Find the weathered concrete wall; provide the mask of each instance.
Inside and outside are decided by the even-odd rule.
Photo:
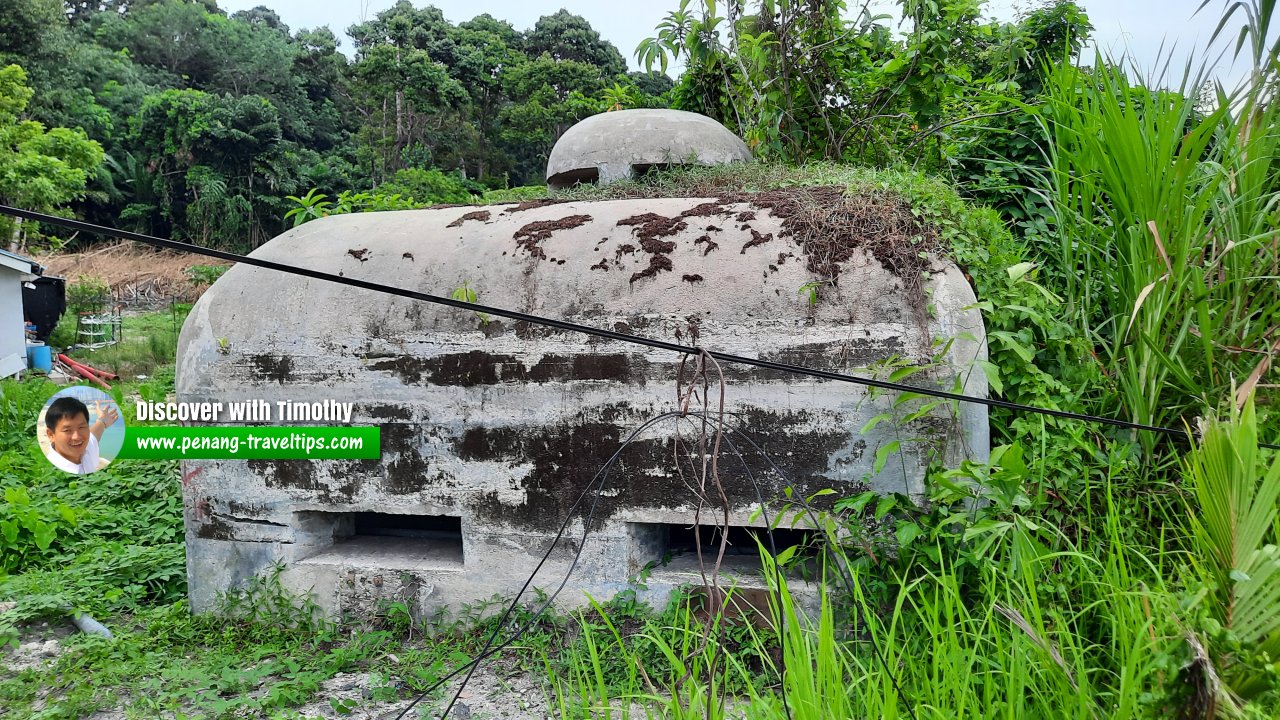
[[[605,184],[638,176],[650,168],[684,164],[718,165],[752,161],[751,152],[744,142],[716,120],[696,113],[665,109],[636,109],[602,113],[582,120],[563,134],[549,156],[546,174],[549,186],[554,189],[565,188],[579,182],[593,182]]]
[[[210,609],[216,596],[280,559],[290,564],[284,578],[296,590],[310,590],[332,614],[368,606],[379,598],[406,599],[424,610],[515,593],[574,503],[627,433],[658,413],[675,409],[675,380],[681,358],[670,353],[494,319],[484,324],[477,314],[238,265],[206,292],[188,318],[180,338],[177,385],[178,401],[354,401],[354,423],[382,426],[381,461],[187,461],[183,472],[191,599],[195,610]],[[902,282],[860,251],[842,265],[838,287],[825,287],[816,306],[797,290],[811,280],[801,249],[766,210],[696,198],[439,209],[330,217],[290,231],[256,250],[253,256],[444,295],[467,283],[484,303],[606,328],[818,368],[851,371],[894,356],[921,363],[931,357],[934,338],[957,338],[942,366],[913,379],[948,386],[959,373],[969,394],[986,395],[985,378],[970,362],[985,355],[981,320],[968,284],[954,267],[940,262],[926,285],[933,311],[924,328]],[[726,365],[726,401],[734,422],[759,441],[801,495],[827,488],[918,492],[924,466],[935,453],[986,455],[986,409],[963,406],[960,418],[932,415],[899,429],[885,422],[864,436],[858,430],[891,402],[851,385]],[[600,498],[566,602],[581,602],[583,589],[607,597],[663,552],[662,525],[691,524],[696,500],[672,464],[673,423],[652,430],[626,451]],[[355,512],[460,517],[461,539],[364,537],[353,525]],[[735,458],[720,462],[735,525],[755,525],[756,489]],[[534,585],[553,588],[571,561],[584,525],[577,521]],[[647,583],[656,597],[694,576],[679,563],[654,572]],[[765,498],[777,498],[786,484],[750,453],[745,459]],[[876,449],[895,438],[916,438],[883,471],[872,475]]]

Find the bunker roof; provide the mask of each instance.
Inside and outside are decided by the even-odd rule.
[[[547,168],[548,185],[555,190],[581,183],[605,184],[642,176],[654,169],[684,164],[715,165],[752,162],[752,155],[745,143],[720,123],[703,115],[679,110],[637,109],[604,113],[587,118],[567,130],[552,150]]]

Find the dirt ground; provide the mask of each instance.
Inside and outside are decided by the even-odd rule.
[[[525,673],[511,672],[500,663],[487,663],[474,674],[449,716],[450,720],[547,720],[551,718],[541,680]],[[392,702],[372,701],[373,688],[383,682],[381,677],[372,673],[338,673],[324,683],[315,700],[295,709],[300,716],[309,719],[392,720],[412,703],[412,697]],[[17,649],[0,648],[0,674],[15,674],[28,669],[42,669],[51,666],[64,651],[62,641],[77,632],[73,624],[40,622],[26,628]],[[446,693],[439,694],[438,699],[425,699],[404,715],[406,719],[430,718],[436,720],[456,691],[461,679],[451,682]],[[97,711],[84,720],[124,720],[129,716],[123,708]],[[352,701],[351,709],[341,714],[334,705]],[[38,701],[33,709],[38,712],[48,706]]]
[[[195,255],[149,249],[132,242],[121,242],[96,247],[81,253],[61,253],[35,257],[36,261],[45,267],[45,275],[64,277],[70,285],[81,275],[100,277],[108,283],[116,301],[131,306],[170,302],[194,302],[208,285],[193,281],[187,270],[194,266],[228,264],[215,260]]]
[[[472,678],[449,715],[450,720],[543,720],[551,717],[540,682],[530,676],[521,674],[506,678],[491,668],[482,667]],[[412,703],[411,699],[369,707],[362,698],[369,685],[370,675],[366,673],[340,674],[323,684],[325,699],[297,708],[300,713],[309,718],[366,718],[370,720],[391,720]],[[456,691],[458,682],[454,681],[441,701],[432,702],[425,700],[405,714],[406,718],[438,718]],[[344,700],[349,698],[361,703],[351,714],[343,715],[336,712],[328,700],[333,699]],[[420,710],[428,710],[423,714],[419,714]]]

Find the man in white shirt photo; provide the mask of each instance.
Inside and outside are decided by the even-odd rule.
[[[55,466],[68,473],[85,474],[98,470],[100,462],[99,442],[104,431],[118,419],[119,415],[112,402],[95,401],[96,420],[91,426],[88,405],[73,397],[61,397],[52,402],[45,414],[46,433],[51,447],[45,454]]]

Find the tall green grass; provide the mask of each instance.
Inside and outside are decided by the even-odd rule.
[[[786,582],[775,588],[775,600],[792,621],[782,635],[749,627],[749,651],[768,659],[763,668],[751,668],[693,613],[677,611],[669,624],[628,637],[606,619],[607,633],[587,633],[559,659],[565,669],[547,664],[557,716],[564,719],[745,718],[752,720],[840,720],[848,718],[978,718],[1005,719],[1214,717],[1197,702],[1204,676],[1192,670],[1213,665],[1216,659],[1196,652],[1203,647],[1181,593],[1166,585],[1146,555],[1162,549],[1125,546],[1119,539],[1120,513],[1112,514],[1118,527],[1100,554],[1071,551],[1025,557],[1020,574],[993,566],[975,587],[966,587],[952,569],[928,570],[900,585],[886,607],[859,591],[867,577],[854,576],[852,596],[823,595],[819,616],[811,619],[797,612]],[[1219,696],[1218,717],[1274,717],[1280,706],[1271,683],[1253,667],[1250,693],[1237,703],[1222,685],[1208,687]],[[1065,602],[1044,591],[1056,581],[1071,583],[1071,599]],[[852,626],[839,622],[835,603],[849,603],[856,619]]]
[[[1135,532],[1130,484],[1110,472],[1101,481],[1098,531],[1070,538],[1027,510],[995,551],[974,555],[983,521],[945,512],[910,552],[882,537],[870,563],[852,554],[863,552],[859,539],[842,546],[832,529],[861,517],[822,517],[827,550],[817,610],[806,613],[770,554],[762,548],[760,576],[771,590],[769,616],[753,624],[681,603],[637,630],[634,617],[614,616],[599,603],[578,618],[582,632],[548,668],[555,711],[564,719],[713,718],[836,720],[859,718],[1121,719],[1126,718],[1268,718],[1280,716],[1280,457],[1259,447],[1257,419],[1251,401],[1222,420],[1210,419],[1183,463],[1182,479],[1191,492],[1178,498],[1161,533]]]
[[[1125,546],[1119,539],[1120,513],[1112,508],[1116,531],[1099,552],[1042,553],[1032,542],[1014,540],[1020,572],[1008,573],[1008,565],[993,565],[974,586],[963,583],[954,568],[907,568],[887,602],[864,593],[866,571],[854,571],[845,590],[823,593],[816,618],[800,612],[785,579],[772,585],[775,607],[787,621],[785,633],[745,625],[749,655],[766,659],[762,667],[750,668],[738,660],[744,653],[725,644],[725,633],[684,609],[668,616],[669,624],[626,637],[608,620],[606,633],[587,633],[562,656],[566,671],[548,670],[554,684],[554,705],[561,718],[748,718],[754,720],[829,720],[847,718],[1118,718],[1157,717],[1172,711],[1179,664],[1186,646],[1176,626],[1177,600],[1144,557],[1148,549]],[[1074,587],[1070,601],[1046,597],[1044,588],[1066,581]],[[608,673],[603,658],[620,658],[627,671]],[[772,576],[768,554],[763,554],[765,578]]]
[[[1177,89],[1154,91],[1132,80],[1121,64],[1100,57],[1091,70],[1062,66],[1048,70],[1044,115],[1050,168],[1040,188],[1054,216],[1055,241],[1046,250],[1063,276],[1069,316],[1094,338],[1100,360],[1117,383],[1116,399],[1134,421],[1163,424],[1197,415],[1229,396],[1233,383],[1258,383],[1252,373],[1280,347],[1280,204],[1280,111],[1271,96],[1280,71],[1274,59],[1280,44],[1265,45],[1275,0],[1236,4],[1253,8],[1240,37],[1253,39],[1255,69],[1250,84],[1236,93],[1220,92],[1210,108],[1195,101],[1206,78],[1189,64]]]

